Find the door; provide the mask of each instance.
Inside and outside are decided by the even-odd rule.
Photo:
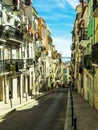
[[[3,101],[3,88],[2,81],[2,77],[0,77],[0,101]]]

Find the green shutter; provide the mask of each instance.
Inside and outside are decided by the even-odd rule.
[[[94,18],[91,18],[89,23],[88,26],[88,38],[89,38],[93,35],[94,31]]]

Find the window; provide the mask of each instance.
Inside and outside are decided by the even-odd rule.
[[[16,6],[18,5],[18,0],[13,0],[13,5]]]
[[[25,5],[30,6],[31,3],[30,0],[25,0]]]

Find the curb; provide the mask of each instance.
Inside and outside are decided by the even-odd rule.
[[[66,116],[65,121],[64,130],[69,130],[70,118],[70,92],[68,92],[68,98],[67,103]]]
[[[8,110],[0,115],[0,119],[4,118],[6,115],[10,114],[16,110],[16,108],[15,107],[11,108],[10,110]]]
[[[15,111],[19,108],[20,108],[28,104],[33,101],[34,103],[34,101],[39,99],[51,93],[53,91],[49,91],[51,92],[47,92],[46,94],[43,94],[39,96],[32,99],[31,100],[19,105],[8,110],[0,115],[0,119],[4,118],[6,115],[10,114]]]

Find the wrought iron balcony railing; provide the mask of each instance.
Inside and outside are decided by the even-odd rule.
[[[27,66],[29,67],[33,65],[34,64],[34,60],[30,58],[31,59],[27,59],[26,62]]]
[[[87,36],[87,28],[81,28],[80,31],[79,35],[80,35],[79,39],[80,41],[83,40],[87,40],[88,39]]]
[[[0,38],[4,38],[7,39],[11,38],[16,40],[23,41],[23,32],[22,32],[19,30],[13,27],[8,25],[4,26],[0,25]],[[14,44],[14,43],[13,42],[13,44]]]
[[[5,27],[1,25],[0,26],[0,38],[4,38],[2,39],[6,38],[4,36],[4,29]]]
[[[26,69],[26,60],[22,59],[8,59],[6,60],[0,60],[0,73],[9,72],[19,72],[20,69]]]
[[[55,59],[56,59],[57,54],[56,51],[53,51],[52,54],[52,58]]]
[[[98,0],[93,0],[93,15],[94,17],[98,17]]]
[[[71,47],[71,50],[74,50],[75,48],[75,43],[73,43]]]
[[[92,63],[94,64],[98,64],[98,42],[92,45]]]
[[[85,55],[84,58],[84,65],[86,69],[92,69],[92,56],[90,55]]]

